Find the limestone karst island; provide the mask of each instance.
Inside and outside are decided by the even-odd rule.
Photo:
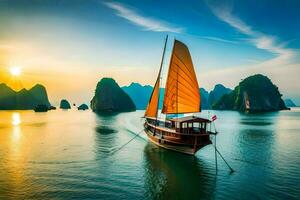
[[[282,199],[287,200],[300,199],[300,78],[300,1],[268,0],[255,1],[245,0],[136,1],[124,0],[0,0],[0,199],[29,199],[136,200],[173,200]]]
[[[96,87],[95,94],[91,101],[91,109],[96,112],[124,112],[135,111],[136,107],[133,101],[126,92],[123,91],[119,86],[114,79],[110,78],[102,78],[98,83]]]

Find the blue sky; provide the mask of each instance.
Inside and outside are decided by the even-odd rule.
[[[70,96],[76,101],[86,101],[92,96],[92,92],[85,92],[95,87],[96,83],[101,77],[108,76],[115,78],[120,85],[126,85],[133,81],[152,85],[156,77],[162,52],[164,38],[168,33],[171,39],[167,49],[167,56],[172,49],[172,39],[176,38],[186,43],[189,47],[195,65],[200,86],[210,89],[217,83],[222,83],[229,87],[234,87],[243,78],[251,74],[260,73],[268,75],[286,97],[291,97],[300,104],[300,84],[298,77],[300,70],[299,50],[300,46],[300,26],[299,17],[300,1],[272,1],[268,0],[258,1],[161,1],[139,0],[123,1],[69,0],[45,1],[0,0],[0,57],[0,71],[12,65],[18,65],[23,67],[25,85],[31,86],[34,80],[48,85],[50,92],[55,100],[60,98],[63,94]],[[83,81],[78,88],[73,86],[74,77],[80,77]],[[58,92],[55,83],[65,85]],[[82,94],[80,98],[76,97],[77,92]],[[168,62],[168,55],[164,67],[166,68]]]

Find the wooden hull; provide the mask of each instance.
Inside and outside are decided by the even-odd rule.
[[[160,147],[170,150],[190,155],[194,155],[202,148],[207,145],[211,144],[211,139],[210,141],[209,135],[197,136],[198,137],[192,136],[186,140],[172,137],[168,137],[163,135],[153,133],[151,130],[145,128],[145,131],[150,141]]]

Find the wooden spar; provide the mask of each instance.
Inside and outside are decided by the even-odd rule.
[[[167,42],[168,38],[168,36],[167,34],[165,41],[163,51],[161,62],[160,66],[159,75],[160,77],[159,78],[161,83],[161,73],[164,60],[166,47]],[[159,107],[160,93],[160,88],[159,86],[158,93],[158,103],[156,117],[156,122],[157,124],[158,114]]]
[[[217,134],[214,135],[214,140],[215,154],[215,161],[216,173],[217,175],[218,167],[217,156],[217,152],[216,145],[217,147],[216,141],[217,143],[216,138]],[[216,128],[214,123],[213,121],[211,124],[210,122],[210,131],[211,133],[212,129],[211,125],[212,127],[212,123],[214,124],[214,128],[216,132]],[[208,110],[208,119],[210,119],[210,113]]]
[[[217,155],[217,151],[216,144],[217,146],[216,142],[216,138],[217,134],[213,137],[215,137],[215,160],[216,170],[216,174],[218,170]]]
[[[178,70],[179,70],[177,67],[177,77],[176,90],[177,90],[176,93],[176,114],[177,112],[176,116],[178,119]],[[180,126],[179,128],[181,128]]]
[[[159,75],[160,77],[159,78],[161,79],[161,73],[164,60],[166,47],[167,42],[168,38],[168,36],[167,34],[164,45],[162,58],[161,61]],[[158,117],[159,104],[160,96],[160,95],[158,95],[158,105],[157,110],[156,121]],[[160,88],[159,90],[159,94],[160,94]]]

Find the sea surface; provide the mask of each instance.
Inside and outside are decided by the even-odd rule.
[[[216,113],[218,119],[215,124],[219,133],[217,137],[217,147],[227,161],[235,171],[231,175],[225,163],[218,156],[218,171],[216,171],[214,147],[210,145],[199,151],[194,157],[162,149],[148,142],[142,127],[143,121],[143,111],[139,111],[112,115],[97,115],[90,111],[82,111],[72,110],[66,111],[58,110],[45,113],[36,113],[32,111],[0,111],[0,199],[131,199],[270,199],[300,199],[300,108],[296,108],[289,111],[285,111],[263,114],[246,114],[230,111],[204,111],[201,115],[205,117],[210,117]],[[132,140],[136,133],[141,135]]]

